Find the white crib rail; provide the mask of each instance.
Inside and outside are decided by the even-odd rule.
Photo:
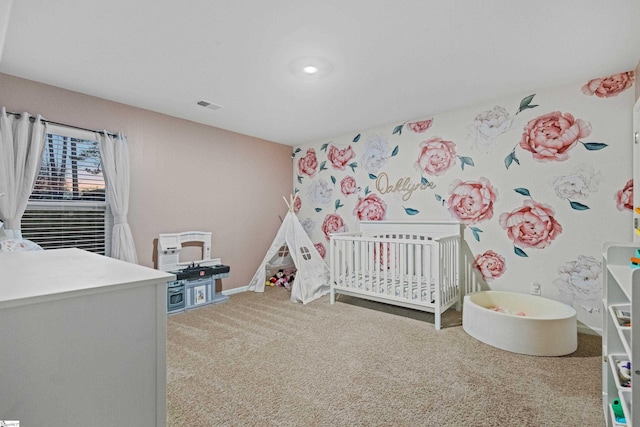
[[[439,243],[439,258],[438,262],[439,268],[439,291],[442,295],[440,301],[444,301],[448,303],[452,302],[456,304],[456,309],[460,310],[462,302],[462,294],[460,290],[460,236],[450,236],[437,239]],[[451,307],[450,303],[445,309]]]

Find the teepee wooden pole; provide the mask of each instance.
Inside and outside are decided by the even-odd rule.
[[[298,196],[296,193],[295,196],[290,194],[289,201],[283,196],[283,198],[288,207],[289,212],[294,212],[294,205],[295,201]]]

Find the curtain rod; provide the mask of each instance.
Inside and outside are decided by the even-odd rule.
[[[114,133],[108,132],[106,130],[102,131],[99,131],[62,123],[52,121],[43,119],[41,120],[45,123],[66,127],[81,130],[96,133],[105,133],[109,136],[118,138],[118,135]],[[18,119],[22,115],[21,113],[7,112],[7,114],[15,115]],[[30,119],[31,123],[35,121],[35,118],[31,115]]]

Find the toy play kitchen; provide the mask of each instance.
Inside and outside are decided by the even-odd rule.
[[[167,312],[171,314],[210,304],[226,302],[229,298],[221,293],[221,279],[229,276],[230,267],[222,264],[221,258],[211,258],[211,232],[190,231],[190,232],[159,234],[158,243],[157,269],[175,274],[177,280],[167,283]],[[180,256],[183,248],[189,246],[202,246],[201,259],[189,261],[181,260]]]

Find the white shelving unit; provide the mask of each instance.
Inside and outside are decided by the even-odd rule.
[[[630,313],[630,318],[640,318],[640,268],[630,268],[630,258],[636,256],[636,249],[640,247],[639,243],[628,242],[626,243],[605,243],[603,251],[604,288],[603,293],[603,343],[602,347],[603,357],[602,374],[603,410],[607,426],[640,426],[640,387],[640,341],[634,337],[633,323],[620,315],[620,312]],[[618,373],[618,363],[627,361],[631,363],[631,387],[624,386],[624,376]],[[611,404],[616,398],[620,401],[627,424],[617,422]],[[633,408],[637,409],[634,414]]]

